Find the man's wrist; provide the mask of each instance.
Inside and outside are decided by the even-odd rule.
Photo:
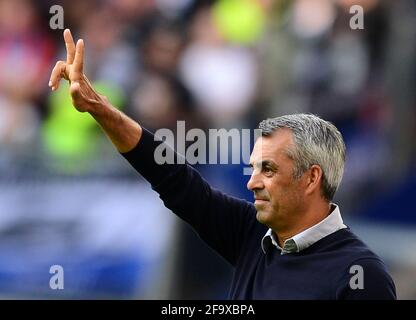
[[[97,94],[97,99],[91,103],[89,104],[88,113],[95,118],[104,116],[108,114],[117,110],[114,106],[112,106],[107,97],[103,95]]]

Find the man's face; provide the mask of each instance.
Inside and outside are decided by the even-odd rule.
[[[254,205],[257,211],[256,219],[260,222],[275,230],[284,229],[298,219],[302,211],[305,187],[306,185],[303,177],[296,179],[293,178],[294,166],[294,162],[287,154],[287,150],[294,147],[292,133],[289,129],[279,129],[269,136],[265,137],[261,137],[257,140],[250,158],[250,163],[253,168],[253,173],[247,185],[248,189],[254,192],[255,201]]]

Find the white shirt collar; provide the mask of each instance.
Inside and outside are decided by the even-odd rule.
[[[342,219],[339,208],[336,204],[330,204],[333,208],[332,212],[324,219],[315,225],[305,230],[286,240],[282,249],[278,244],[278,240],[272,229],[269,229],[263,238],[261,244],[263,252],[266,253],[265,243],[267,238],[270,238],[272,244],[281,251],[281,254],[296,252],[302,251],[323,238],[341,229],[347,228]]]

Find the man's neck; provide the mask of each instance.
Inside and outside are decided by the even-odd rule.
[[[276,235],[278,240],[279,246],[283,248],[285,241],[317,224],[326,218],[334,210],[330,203],[325,203],[327,204],[322,204],[318,209],[315,205],[315,211],[309,211],[304,215],[302,215],[302,219],[294,225],[289,227],[284,230],[273,230],[274,234]]]

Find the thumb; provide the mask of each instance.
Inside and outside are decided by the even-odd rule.
[[[81,87],[79,83],[77,82],[72,82],[70,88],[70,92],[72,99],[72,103],[75,108],[79,111],[81,112],[85,112],[86,111],[85,106],[85,102],[81,91]]]
[[[76,100],[81,99],[81,88],[79,83],[77,82],[72,82],[70,88],[70,93],[72,97],[72,98]]]

